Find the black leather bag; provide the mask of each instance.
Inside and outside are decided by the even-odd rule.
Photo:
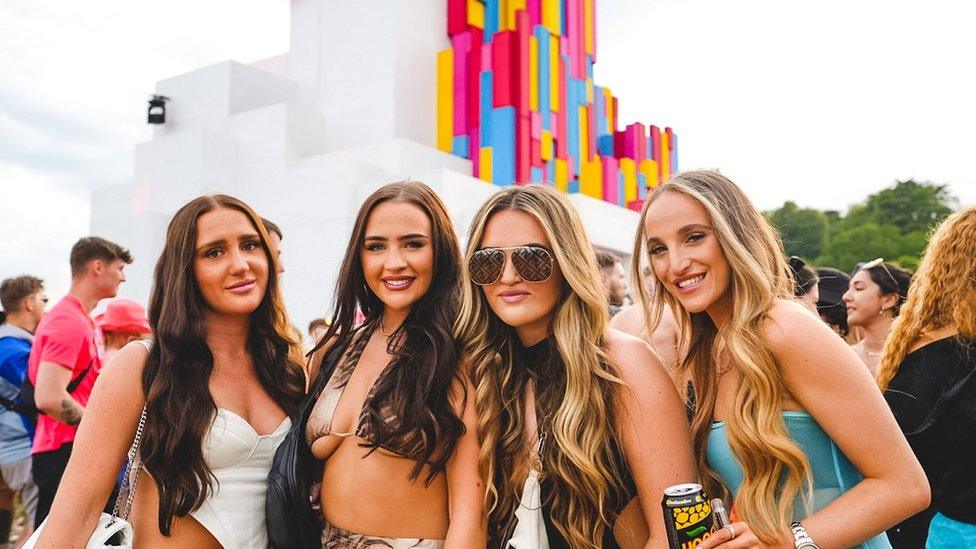
[[[312,509],[309,498],[312,485],[321,479],[321,465],[312,454],[306,441],[306,425],[315,403],[342,354],[339,349],[333,348],[325,357],[312,389],[302,405],[298,415],[289,432],[276,451],[268,478],[268,489],[266,503],[266,522],[270,545],[278,549],[320,549],[321,543],[322,521],[318,511]]]

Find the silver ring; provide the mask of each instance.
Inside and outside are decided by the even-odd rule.
[[[730,539],[734,539],[736,537],[736,533],[735,529],[732,524],[728,524],[722,528],[727,529],[730,535]]]

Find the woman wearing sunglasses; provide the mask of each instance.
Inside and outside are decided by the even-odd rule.
[[[563,194],[550,187],[526,186],[500,190],[483,205],[471,223],[461,315],[457,331],[475,384],[480,444],[479,467],[488,485],[489,532],[494,546],[539,547],[539,536],[546,536],[549,547],[645,547],[650,526],[650,547],[666,547],[660,501],[664,487],[697,479],[683,409],[676,389],[657,358],[643,341],[607,328],[608,314],[594,254],[575,209]]]
[[[298,420],[312,454],[322,465],[320,502],[325,525],[321,540],[323,547],[395,547],[399,548],[484,547],[485,533],[482,512],[483,487],[478,478],[473,392],[458,375],[459,351],[451,333],[458,309],[460,254],[457,238],[443,203],[429,187],[419,182],[402,182],[385,185],[367,198],[357,215],[339,275],[331,325],[311,357],[315,382],[308,398],[315,402]],[[366,317],[357,327],[357,311]]]
[[[970,206],[948,217],[932,236],[907,296],[886,343],[878,374],[878,382],[897,420],[930,479],[933,503],[930,508],[889,530],[888,534],[895,548],[945,548],[976,547],[976,478],[973,474],[973,464],[976,459],[976,423],[973,412],[976,408],[976,206]]]
[[[848,326],[860,328],[864,338],[852,346],[855,352],[867,366],[872,375],[876,372],[883,345],[890,331],[894,319],[897,315],[907,294],[912,274],[879,258],[861,265],[851,276],[848,289],[843,296],[847,311]]]
[[[654,299],[649,314],[651,327],[665,306],[675,315],[688,350],[678,375],[691,375],[696,405],[692,428],[702,480],[707,493],[732,497],[733,523],[704,540],[698,548],[792,547],[810,549],[833,547],[889,548],[884,529],[928,505],[926,478],[871,378],[847,345],[796,299],[780,237],[739,188],[718,172],[700,171],[677,174],[649,195],[635,242],[635,272],[650,262]]]

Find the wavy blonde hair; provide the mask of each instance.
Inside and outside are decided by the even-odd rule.
[[[692,380],[696,405],[692,426],[695,449],[703,482],[708,493],[728,495],[728,489],[707,465],[707,443],[713,420],[719,370],[725,368],[739,380],[734,387],[725,422],[729,445],[745,476],[735,501],[736,510],[764,542],[771,543],[788,530],[793,515],[794,499],[812,484],[811,468],[805,454],[790,437],[781,414],[785,383],[763,336],[763,323],[777,299],[793,300],[793,283],[779,234],[734,183],[715,171],[690,171],[673,175],[667,184],[657,187],[648,198],[635,239],[632,280],[638,281],[648,260],[645,225],[649,206],[666,193],[678,193],[695,201],[706,211],[731,272],[731,319],[719,329],[705,312],[688,313],[654,274],[647,285],[635,283],[649,328],[657,326],[665,306],[669,307],[678,323],[682,347],[689,350],[676,371],[676,380]]]
[[[549,407],[538,425],[548,433],[549,442],[543,453],[543,470],[553,485],[553,523],[573,547],[601,547],[605,530],[612,527],[607,504],[623,491],[622,471],[608,451],[612,438],[615,413],[612,396],[620,379],[604,348],[609,316],[593,250],[574,207],[563,194],[550,187],[527,186],[506,188],[490,197],[473,218],[465,259],[465,266],[481,243],[488,220],[499,211],[514,210],[527,213],[541,224],[566,283],[551,326],[557,378],[536,396],[540,406]],[[529,454],[525,445],[523,397],[529,377],[525,364],[519,364],[515,331],[494,315],[481,288],[474,284],[465,268],[461,311],[456,330],[474,383],[480,445],[479,469],[486,482],[486,498],[494,536],[503,535],[515,517],[524,478],[515,478],[520,460]]]
[[[976,339],[976,206],[970,206],[949,216],[935,230],[930,239],[901,309],[886,340],[877,375],[878,384],[882,390],[887,388],[911,346],[927,332],[954,324],[961,335]]]

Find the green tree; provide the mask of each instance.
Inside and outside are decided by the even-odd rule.
[[[771,223],[779,229],[783,240],[785,249],[789,255],[796,255],[809,260],[817,257],[823,252],[828,226],[828,219],[824,212],[815,209],[801,208],[795,203],[787,200],[780,208],[767,213]]]
[[[901,256],[902,241],[903,237],[898,227],[891,225],[880,225],[871,222],[853,227],[844,228],[830,238],[828,249],[814,261],[817,266],[832,266],[849,273],[858,262],[870,261],[880,256],[890,261]]]
[[[946,185],[938,185],[930,183],[920,183],[913,180],[897,181],[893,187],[887,188],[869,196],[864,203],[866,212],[871,221],[880,224],[895,225],[904,234],[916,232],[926,233],[952,212],[957,201],[950,194]]]

